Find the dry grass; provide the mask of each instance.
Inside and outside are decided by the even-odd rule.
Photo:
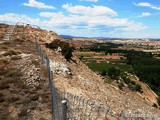
[[[40,66],[40,62],[37,60],[32,60],[32,64],[36,65],[35,66],[35,67],[39,67]]]
[[[40,67],[40,68],[44,77],[48,77],[48,72],[47,68],[46,68],[43,66]]]
[[[14,56],[10,58],[12,59],[10,60],[18,60],[22,58],[19,56]]]
[[[3,42],[4,45],[8,45],[12,42],[8,41]]]
[[[27,109],[23,107],[18,114],[18,117],[23,117],[28,115],[27,110]]]
[[[10,96],[5,97],[5,102],[6,102],[10,103],[15,102],[21,99],[17,96],[12,94],[8,95]]]
[[[33,101],[36,101],[40,98],[36,95],[32,95],[31,97],[30,95],[30,99]]]
[[[0,94],[0,103],[3,102],[4,102],[4,96],[1,92]]]
[[[20,42],[18,43],[25,42],[25,40],[18,38],[14,39],[15,42]]]
[[[22,76],[22,74],[19,69],[15,68],[9,68],[11,69],[7,69],[5,76],[7,77],[18,78],[21,76]]]
[[[7,64],[11,61],[8,59],[4,58],[0,58],[0,68],[3,69],[1,68],[7,65],[5,64]],[[1,72],[0,71],[0,73],[1,73]]]
[[[18,50],[12,49],[7,51],[2,55],[6,56],[17,55],[22,53]]]
[[[4,46],[2,46],[1,49],[8,49],[8,47]]]
[[[46,82],[45,81],[46,78],[47,80],[48,74],[46,68],[42,65],[40,59],[36,60],[37,57],[38,59],[37,53],[35,49],[35,46],[31,39],[26,40],[26,36],[24,39],[21,39],[17,38],[11,41],[6,41],[1,43],[0,46],[0,51],[6,51],[0,55],[0,120],[22,120],[31,119],[33,118],[32,113],[31,115],[32,110],[37,110],[37,114],[39,114],[38,111],[40,107],[43,111],[43,106],[48,107],[48,103],[51,103],[50,94],[50,93],[44,92],[48,90],[49,91],[48,85],[42,83]],[[26,64],[30,66],[30,65],[30,60],[33,62],[31,64],[36,66],[37,72],[41,74],[34,73],[40,77],[41,77],[42,81],[40,81],[40,85],[35,87],[36,86],[29,86],[25,84],[27,79],[26,76],[27,72],[26,71],[22,71],[23,67],[21,69],[21,65],[27,65],[24,63],[29,62]],[[33,55],[29,61],[26,58],[26,62],[23,61],[21,55],[18,55],[22,53],[27,54],[31,54]],[[40,98],[42,97],[43,101],[42,103]],[[16,116],[13,119],[12,116]],[[39,117],[43,120],[41,116]],[[42,88],[46,88],[45,90]],[[35,72],[34,69],[33,72]],[[44,105],[41,104],[43,103]]]

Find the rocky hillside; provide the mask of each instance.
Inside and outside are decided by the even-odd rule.
[[[100,76],[93,72],[84,64],[80,60],[74,56],[70,62],[66,61],[60,52],[54,51],[48,48],[44,45],[54,39],[61,39],[57,34],[53,32],[49,32],[45,30],[37,29],[26,28],[20,29],[23,26],[19,26],[19,28],[14,34],[14,39],[9,41],[2,41],[3,37],[0,38],[0,74],[0,117],[3,120],[32,120],[51,120],[51,104],[50,93],[49,89],[48,84],[47,72],[44,66],[41,65],[41,61],[35,49],[34,43],[35,39],[39,39],[42,49],[44,50],[51,60],[51,69],[54,73],[54,82],[57,88],[64,91],[69,92],[75,95],[82,96],[87,99],[98,100],[106,106],[112,106],[113,110],[117,113],[123,108],[128,113],[132,111],[133,113],[140,112],[146,110],[155,114],[160,114],[160,109],[156,108],[152,104],[141,97],[138,93],[134,92],[125,92],[120,90],[116,87],[106,83],[104,81]],[[8,25],[1,25],[4,27],[0,27],[1,35],[3,36],[6,31]]]

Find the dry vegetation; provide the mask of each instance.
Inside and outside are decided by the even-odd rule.
[[[28,41],[25,39],[14,39],[16,40],[1,42],[0,45],[0,119],[3,120],[30,120],[32,119],[37,120],[41,119],[46,120],[50,120],[51,118],[51,109],[50,104],[51,106],[50,94],[48,86],[47,71],[45,67],[41,65],[41,62],[38,55],[35,50],[35,47],[32,41]],[[36,69],[39,74],[39,76],[38,76],[41,80],[37,86],[33,85],[27,85],[26,82],[25,71],[23,71],[24,68],[23,63],[26,63],[25,62],[32,66],[34,65]],[[34,70],[32,74],[33,74],[37,75],[34,73],[35,71]],[[28,55],[27,59],[24,57]]]
[[[0,119],[5,120],[51,120],[51,102],[50,93],[48,85],[47,71],[45,67],[41,65],[41,61],[38,54],[36,53],[34,43],[37,30],[28,29],[28,34],[25,33],[22,37],[16,33],[17,35],[13,41],[0,42]],[[140,96],[135,92],[125,92],[120,90],[116,87],[108,84],[105,84],[103,79],[98,75],[93,72],[85,65],[75,57],[73,57],[72,61],[68,62],[64,60],[64,57],[45,47],[44,43],[48,42],[53,36],[50,35],[53,34],[57,40],[59,37],[55,33],[39,30],[43,33],[39,35],[40,39],[40,43],[43,49],[47,53],[51,60],[61,62],[69,67],[72,73],[68,76],[56,73],[54,77],[56,87],[61,90],[77,95],[82,96],[85,98],[99,101],[106,105],[112,105],[114,111],[119,112],[120,107],[126,110],[136,111],[144,107],[153,113],[160,113],[159,109],[155,109],[151,104],[147,102]],[[38,82],[40,84],[32,84],[28,85],[26,81],[32,79],[34,76],[34,79],[39,79]],[[1,29],[2,27],[0,28],[1,33],[4,33],[5,29]],[[78,42],[76,42],[78,47],[80,47]]]

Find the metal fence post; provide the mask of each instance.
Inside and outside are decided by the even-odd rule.
[[[62,110],[61,108],[61,113],[62,117],[61,115],[61,120],[67,120],[67,102],[68,101],[64,100],[62,102],[61,100]]]

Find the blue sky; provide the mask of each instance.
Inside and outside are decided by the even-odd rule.
[[[41,28],[54,31],[59,34],[71,35],[75,36],[94,37],[101,37],[136,38],[160,38],[160,0],[0,0],[0,23],[5,23],[16,24],[16,22],[22,22],[40,26]]]

